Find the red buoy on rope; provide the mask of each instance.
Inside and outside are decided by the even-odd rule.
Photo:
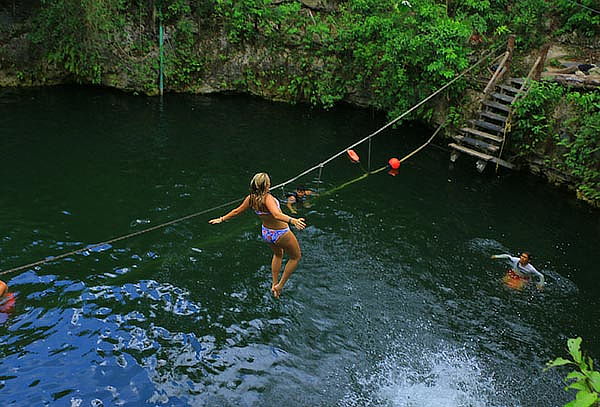
[[[347,153],[349,158],[353,163],[359,163],[360,159],[358,155],[354,150],[350,149],[346,151],[348,152]]]
[[[394,157],[389,159],[388,163],[392,169],[399,169],[401,163],[400,160]]]
[[[399,172],[399,170],[401,162],[398,158],[392,157],[394,158],[390,158],[388,162],[388,166],[390,169],[387,173],[395,177]]]

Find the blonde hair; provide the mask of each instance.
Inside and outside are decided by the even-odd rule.
[[[267,173],[256,173],[253,177],[250,183],[250,205],[253,209],[257,211],[261,209],[264,205],[264,201],[269,189],[270,185],[270,179]]]

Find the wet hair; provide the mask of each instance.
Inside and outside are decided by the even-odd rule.
[[[270,186],[270,179],[267,173],[256,173],[253,177],[250,183],[250,205],[253,209],[257,211],[261,209],[264,205],[264,201],[267,194]]]
[[[531,256],[532,257],[530,253],[526,251],[525,251],[521,252],[521,255],[525,254],[526,255],[527,255],[528,260],[531,260]]]
[[[296,185],[296,190],[299,191],[305,191],[308,189],[303,185],[298,185],[297,187]]]

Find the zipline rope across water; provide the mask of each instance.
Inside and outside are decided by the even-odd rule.
[[[490,57],[495,52],[498,47],[495,47],[475,63],[437,90],[403,113],[374,132],[347,147],[318,164],[304,171],[290,179],[271,188],[272,191],[281,188],[318,169],[320,183],[323,167],[327,164],[342,155],[349,150],[368,140],[370,142],[371,138],[379,134],[405,117],[440,93]],[[43,259],[17,267],[1,271],[0,275],[6,274],[34,267],[88,251],[90,251],[96,248],[140,235],[178,223],[210,212],[219,209],[233,205],[241,202],[244,198],[240,198],[235,200],[163,223],[141,230],[107,240],[100,243],[89,245],[78,249],[53,256],[49,256]],[[369,171],[357,178],[341,185],[328,191],[327,194],[334,192],[348,185],[365,178],[369,175],[383,171],[386,167],[385,166],[373,171]],[[406,156],[400,161],[404,161],[411,157],[431,142],[443,126],[441,124],[427,142]],[[370,168],[370,153],[369,155],[369,170]]]

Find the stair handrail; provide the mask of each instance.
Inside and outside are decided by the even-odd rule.
[[[515,37],[511,35],[508,40],[507,48],[505,52],[502,60],[496,69],[492,77],[484,89],[484,97],[494,88],[496,84],[508,70],[514,49]]]
[[[513,99],[507,118],[504,124],[503,133],[503,139],[498,156],[500,159],[506,141],[508,132],[510,131],[513,112],[512,105],[521,97],[525,96],[529,90],[529,83],[535,75],[535,80],[539,80],[541,71],[543,65],[542,60],[544,62],[550,45],[545,45],[542,49],[524,81],[519,88]],[[499,167],[498,163],[496,163],[496,172],[498,171]]]

